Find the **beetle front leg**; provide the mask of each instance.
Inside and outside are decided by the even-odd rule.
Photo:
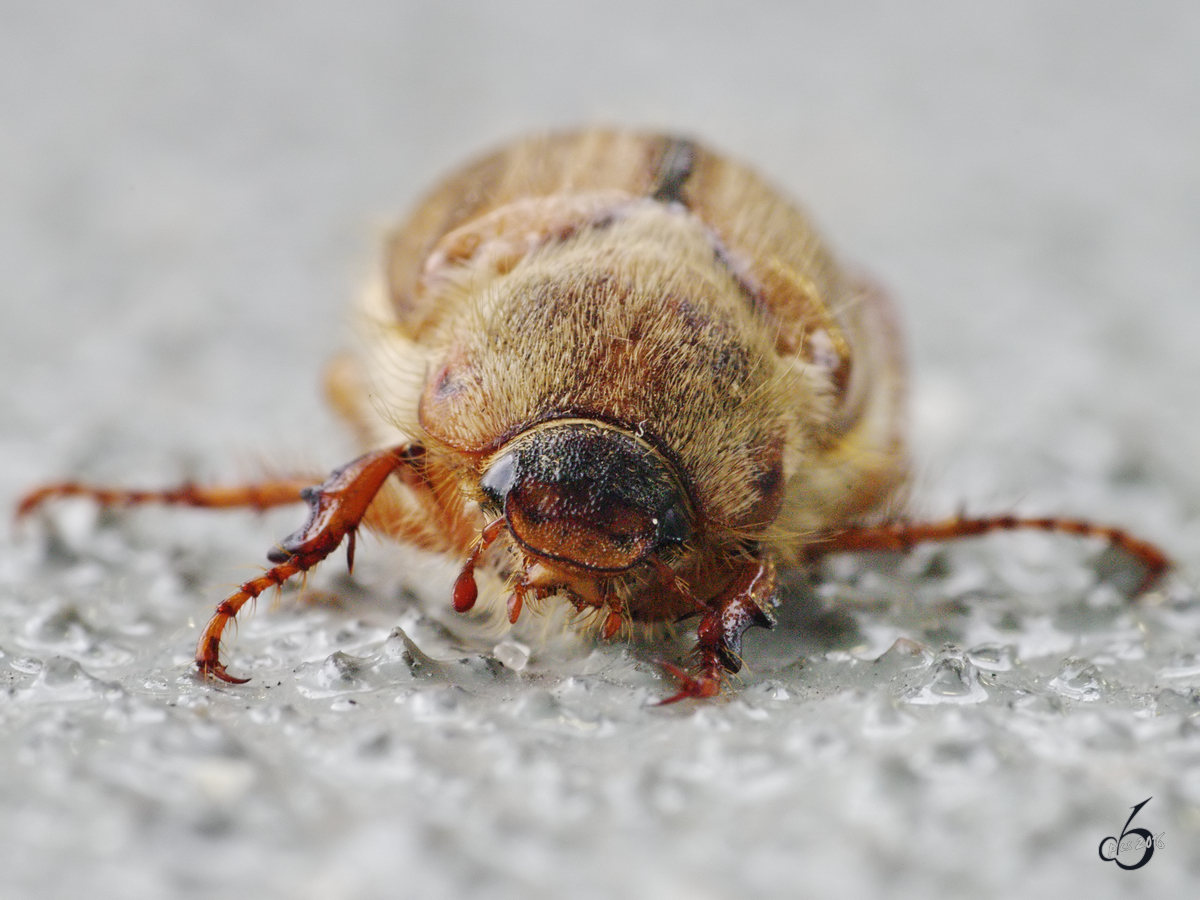
[[[697,631],[698,672],[692,674],[673,664],[663,664],[663,668],[679,682],[680,688],[677,693],[661,701],[657,705],[665,705],[689,698],[711,698],[719,693],[722,678],[725,672],[737,673],[743,664],[740,657],[743,634],[751,627],[774,628],[775,621],[768,608],[776,590],[776,574],[773,562],[768,559],[749,560],[727,589],[711,602],[701,618]]]
[[[419,467],[425,451],[420,446],[407,445],[368,453],[332,473],[323,484],[303,490],[302,497],[310,506],[309,518],[303,527],[283,541],[267,555],[271,562],[278,563],[262,575],[241,585],[238,591],[219,604],[199,640],[196,653],[196,666],[203,676],[216,678],[231,683],[243,683],[247,680],[230,676],[219,658],[220,642],[224,629],[245,603],[272,587],[279,587],[289,578],[310,569],[334,551],[344,539],[348,539],[348,562],[352,569],[355,533],[373,500],[392,472],[407,470],[420,478]]]

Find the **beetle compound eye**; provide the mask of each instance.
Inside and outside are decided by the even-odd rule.
[[[502,509],[515,539],[533,554],[595,571],[622,571],[636,565],[660,547],[683,543],[692,534],[688,498],[671,465],[646,442],[611,426],[584,420],[553,421],[516,437],[494,459],[479,483],[487,498]]]

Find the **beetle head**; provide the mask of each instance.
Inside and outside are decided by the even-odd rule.
[[[663,547],[680,545],[691,537],[693,530],[691,504],[672,464],[649,444],[634,435],[604,423],[588,420],[556,420],[539,425],[510,440],[492,458],[479,483],[487,500],[503,513],[514,538],[528,552],[543,559],[566,563],[588,571],[615,573],[629,570]]]

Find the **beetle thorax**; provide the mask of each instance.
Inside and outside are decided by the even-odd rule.
[[[722,262],[718,246],[700,222],[681,209],[645,201],[609,221],[584,228],[533,253],[506,273],[476,272],[456,283],[471,286],[472,298],[448,329],[445,357],[436,361],[421,400],[422,427],[433,437],[464,453],[488,457],[541,422],[574,417],[614,424],[652,445],[677,468],[680,480],[693,495],[701,521],[715,528],[747,531],[774,518],[782,488],[781,453],[784,425],[778,421],[779,393],[803,391],[776,362],[769,329],[735,277]]]

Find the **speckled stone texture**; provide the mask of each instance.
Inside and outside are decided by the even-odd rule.
[[[631,123],[693,134],[755,164],[808,206],[839,252],[890,287],[903,310],[913,369],[914,513],[1063,513],[1121,524],[1164,544],[1180,571],[1137,607],[1125,602],[1122,562],[1094,544],[1038,535],[1003,536],[896,557],[835,558],[812,580],[790,578],[778,630],[747,635],[747,670],[721,701],[653,707],[671,687],[655,663],[687,645],[592,645],[551,626],[510,635],[458,627],[447,607],[453,569],[368,539],[351,580],[339,555],[312,577],[307,604],[292,590],[243,619],[227,652],[245,687],[203,685],[188,669],[197,631],[228,587],[248,576],[303,513],[98,512],[87,503],[63,503],[0,538],[0,893],[4,898],[570,898],[1191,896],[1200,878],[1200,416],[1200,106],[1200,7],[1193,2],[831,3],[337,3],[174,4],[118,1],[5,5],[0,26],[0,506],[34,484],[67,476],[140,487],[335,466],[353,456],[352,444],[320,403],[322,362],[348,342],[347,301],[374,258],[380,228],[463,156],[532,128],[595,122]],[[1130,872],[1100,860],[1098,848],[1148,796],[1134,823],[1159,837],[1150,862]]]

